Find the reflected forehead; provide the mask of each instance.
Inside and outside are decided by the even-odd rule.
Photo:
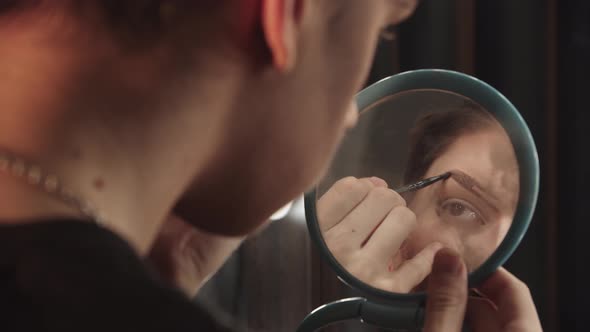
[[[507,205],[513,205],[518,197],[519,181],[518,165],[512,144],[502,128],[484,130],[474,134],[468,134],[461,136],[454,142],[432,164],[426,176],[454,169],[459,169],[471,176],[486,190],[498,197]]]

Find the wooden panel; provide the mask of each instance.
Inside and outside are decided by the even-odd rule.
[[[546,13],[547,17],[546,32],[547,37],[546,50],[546,102],[547,144],[546,153],[542,161],[546,169],[546,175],[543,180],[546,184],[545,200],[547,245],[544,253],[547,259],[546,272],[547,282],[546,316],[544,322],[545,331],[558,331],[557,305],[558,301],[558,269],[557,264],[558,242],[558,164],[557,147],[559,143],[558,126],[557,93],[558,89],[557,76],[557,12],[557,0],[547,0]]]
[[[472,75],[475,73],[475,40],[476,36],[475,19],[475,0],[456,0],[455,4],[456,10],[455,29],[456,51],[456,61],[455,70]]]
[[[400,70],[404,71],[409,70],[427,68],[456,69],[456,18],[457,12],[454,1],[423,1],[417,9],[414,15],[407,21],[400,25],[398,37],[400,60]]]
[[[559,314],[559,326],[562,331],[587,331],[590,324],[588,301],[590,297],[590,288],[587,283],[590,278],[590,270],[587,265],[590,260],[590,251],[587,244],[590,237],[590,209],[588,209],[590,181],[590,155],[587,150],[590,139],[590,114],[588,106],[588,91],[590,91],[590,32],[590,0],[569,0],[557,2],[559,19],[558,26],[558,121],[559,131],[558,152],[558,209],[557,234],[559,238],[558,247],[558,299],[557,310]]]
[[[241,251],[241,295],[246,302],[244,306],[240,311],[248,328],[257,331],[293,331],[311,309],[311,291],[310,242],[305,225],[299,222],[294,222],[290,220],[283,220],[272,225],[260,235],[245,243]]]
[[[260,233],[247,240],[222,269],[203,289],[196,300],[205,306],[219,319],[240,331],[294,331],[305,316],[313,309],[310,241],[304,221],[300,214],[297,218],[288,218],[273,223]]]

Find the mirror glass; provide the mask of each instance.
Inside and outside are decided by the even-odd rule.
[[[510,228],[519,198],[519,167],[514,148],[506,131],[493,115],[474,101],[456,93],[434,89],[416,89],[390,95],[361,110],[358,125],[347,134],[328,171],[316,188],[316,214],[323,240],[338,263],[352,275],[368,285],[389,292],[406,293],[424,290],[435,252],[443,246],[451,248],[461,254],[470,272],[476,271],[497,248]]]

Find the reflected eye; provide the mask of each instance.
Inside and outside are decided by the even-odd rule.
[[[481,224],[486,224],[478,211],[468,203],[462,200],[456,199],[450,199],[443,202],[440,207],[441,212],[446,216],[454,221],[463,222],[467,222],[472,221],[477,222]]]

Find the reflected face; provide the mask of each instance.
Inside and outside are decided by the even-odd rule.
[[[433,162],[424,177],[426,178],[450,171],[456,171],[450,178],[415,192],[413,197],[408,202],[408,207],[416,214],[418,226],[404,243],[396,261],[402,261],[413,257],[430,243],[439,242],[444,246],[453,249],[462,255],[469,271],[475,270],[491,255],[503,239],[511,225],[519,194],[519,174],[517,162],[513,147],[505,131],[498,125],[493,125],[477,132],[460,136]]]

